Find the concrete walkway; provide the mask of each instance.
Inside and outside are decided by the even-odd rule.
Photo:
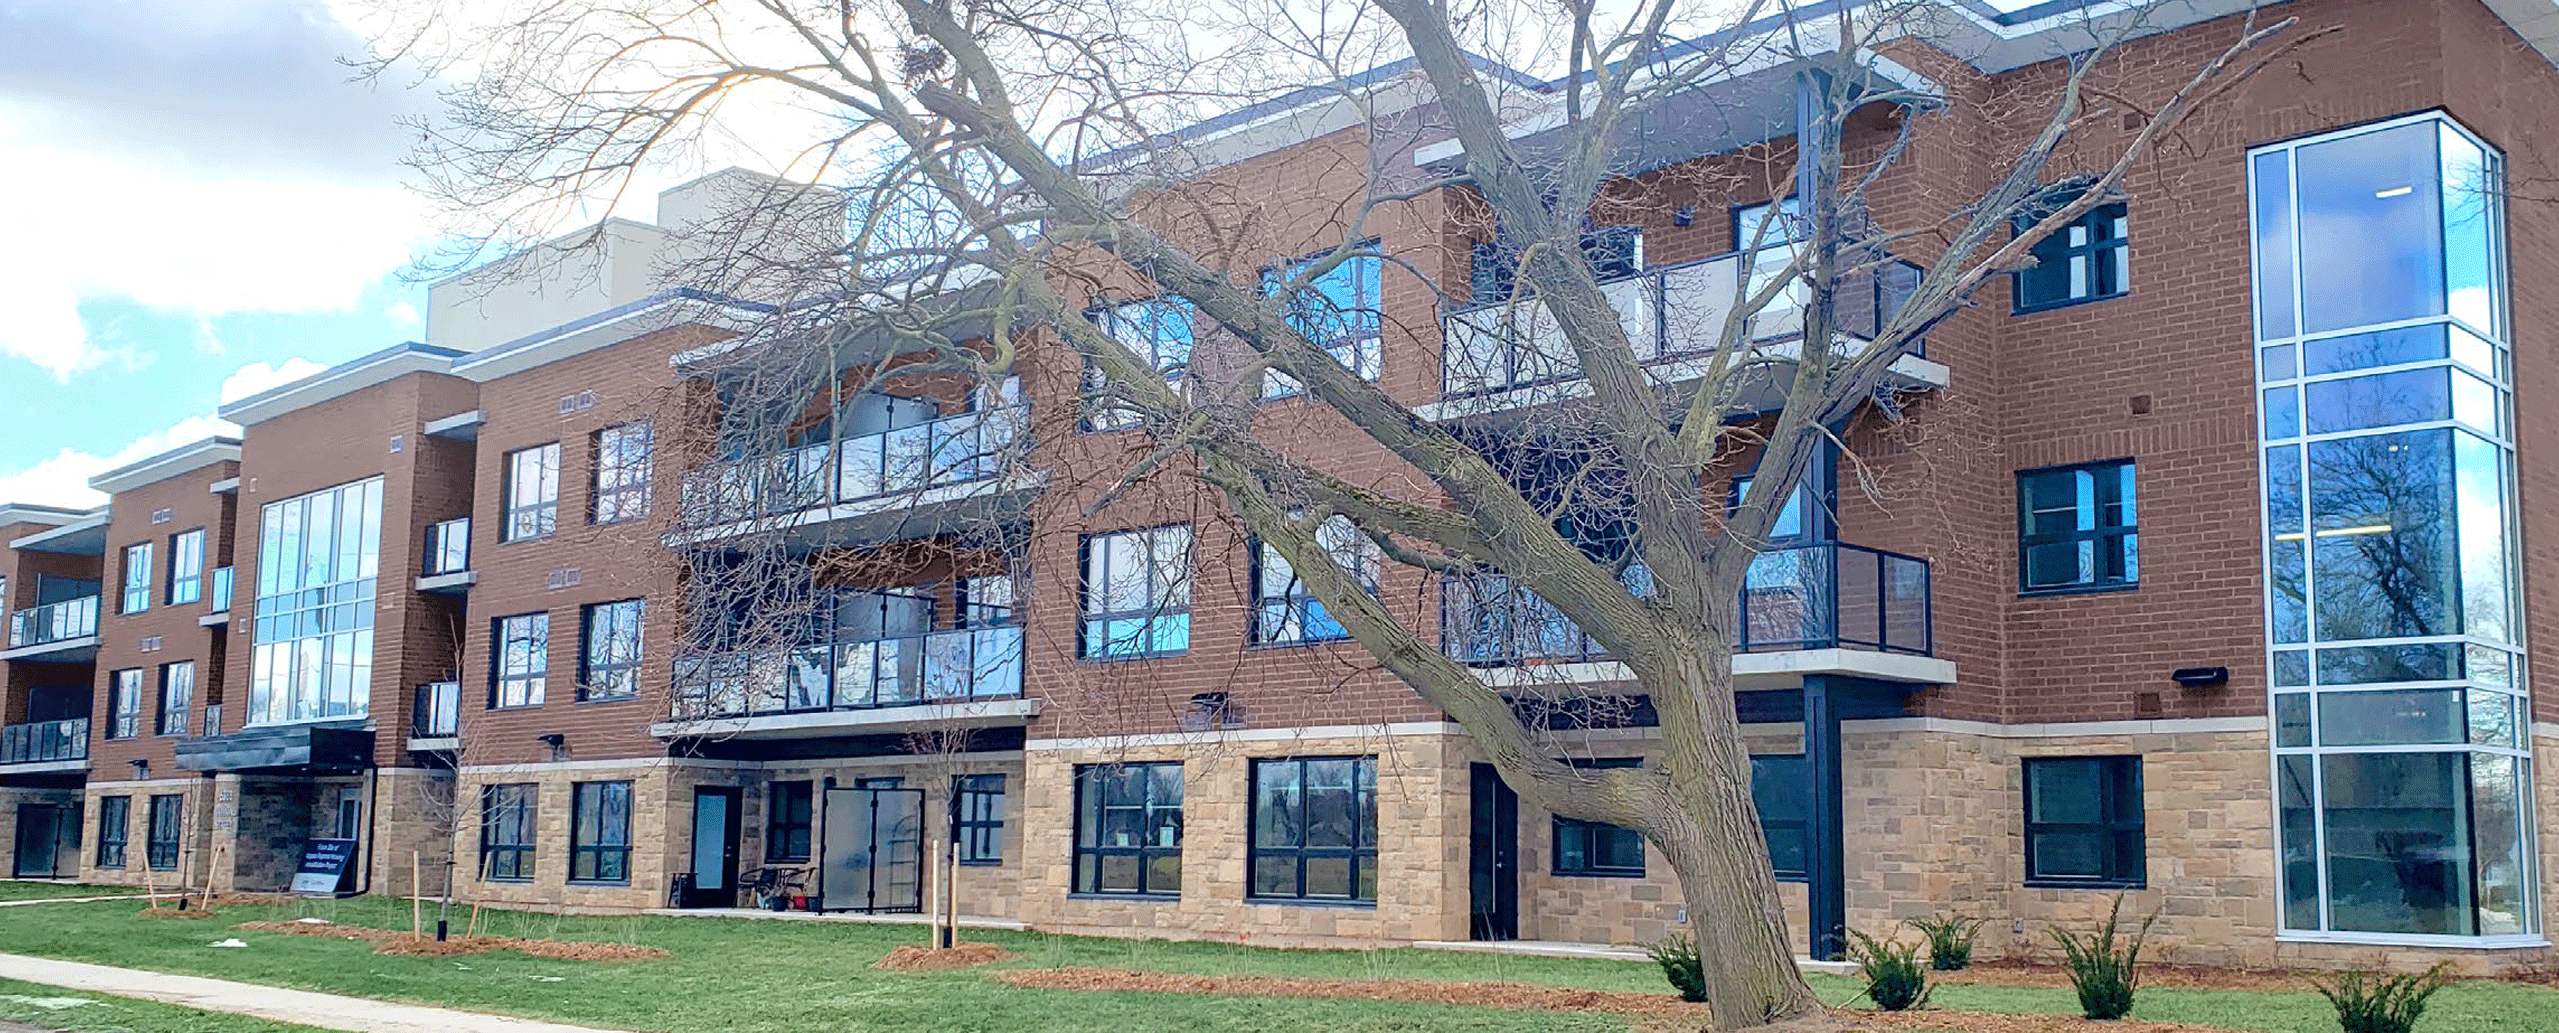
[[[595,1028],[235,982],[0,953],[0,978],[254,1017],[355,1033],[615,1033]]]
[[[0,901],[0,908],[50,904],[94,902],[114,900],[144,901],[148,898],[141,894],[118,894],[113,895]],[[164,899],[168,897],[173,895],[164,895]]]

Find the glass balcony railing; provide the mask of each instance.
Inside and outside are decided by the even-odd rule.
[[[713,465],[686,476],[683,492],[683,519],[688,526],[698,527],[779,515],[839,502],[855,502],[990,479],[1002,473],[1023,437],[1028,412],[1023,405],[952,415],[910,427],[797,447],[776,454]]]
[[[417,686],[413,691],[410,737],[415,738],[452,738],[458,736],[461,693],[459,682],[443,681]]]
[[[1021,694],[1022,628],[1013,626],[947,630],[864,641],[814,644],[787,651],[678,657],[674,674],[675,715],[679,720],[869,709],[1007,698]]]
[[[80,718],[0,726],[0,765],[81,760],[88,756],[89,718]]]
[[[431,577],[464,572],[470,569],[469,545],[471,522],[468,516],[432,523],[427,529],[420,576]]]
[[[231,608],[234,591],[234,567],[224,566],[213,569],[208,597],[208,612],[226,612]]]
[[[1789,261],[1783,248],[1758,252],[1764,259],[1736,253],[1643,272],[1601,284],[1638,354],[1647,362],[1664,362],[1707,353],[1720,337],[1740,276],[1750,276],[1753,289],[1761,286]],[[1547,308],[1530,298],[1468,307],[1444,315],[1443,398],[1471,397],[1578,378],[1578,359]],[[1897,260],[1843,284],[1837,300],[1840,333],[1871,340],[1916,288],[1921,271],[1915,265]],[[1802,335],[1804,317],[1801,284],[1779,294],[1753,318],[1747,334],[1754,341],[1776,341]],[[1913,345],[1912,354],[1924,354],[1924,341]]]
[[[1736,651],[1761,652],[1837,648],[1932,656],[1930,569],[1927,560],[1860,546],[1820,544],[1770,550],[1752,560],[1740,601]],[[1445,578],[1442,587],[1443,649],[1451,658],[1483,667],[1604,659],[1606,651],[1555,608],[1503,574]]]
[[[11,615],[8,640],[10,649],[28,647],[84,638],[96,634],[100,599],[96,596],[86,596],[27,608]]]

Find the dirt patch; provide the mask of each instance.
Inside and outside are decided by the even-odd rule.
[[[993,944],[969,943],[942,950],[915,945],[900,945],[872,966],[876,969],[901,972],[927,972],[966,969],[1015,959],[1017,955]]]
[[[2294,970],[2229,968],[2166,964],[2143,964],[2138,973],[2142,987],[2197,989],[2277,990],[2307,990],[2309,973]],[[2057,964],[2018,959],[1977,962],[1970,968],[1954,972],[1930,972],[1931,980],[1948,983],[2028,987],[2070,987],[2068,970]]]
[[[188,908],[162,907],[160,908],[146,908],[137,913],[142,917],[149,918],[184,919],[198,919],[215,917],[215,912],[208,910]]]
[[[222,893],[208,895],[201,898],[201,906],[208,908],[266,906],[281,906],[308,903],[313,899],[278,893]]]
[[[375,953],[408,956],[452,956],[502,950],[557,960],[594,961],[632,961],[665,958],[670,954],[660,948],[610,943],[527,939],[487,936],[457,937],[442,941],[412,936],[406,932],[326,923],[259,921],[238,924],[243,930],[360,941],[375,944]]]

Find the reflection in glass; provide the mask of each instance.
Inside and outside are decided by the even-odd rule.
[[[2464,755],[2456,753],[2351,753],[2320,756],[2327,849],[2331,927],[2340,931],[2464,935],[2475,933],[2471,896],[2468,779]]]
[[[2441,314],[2445,311],[2443,232],[2439,217],[2436,129],[2432,124],[2414,123],[2303,146],[2297,151],[2303,331],[2317,332]]]

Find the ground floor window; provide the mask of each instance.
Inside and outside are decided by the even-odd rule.
[[[1253,762],[1249,896],[1262,899],[1375,901],[1377,877],[1374,757],[1320,757],[1261,760]]]
[[[766,861],[773,863],[805,863],[811,856],[811,835],[813,811],[813,786],[809,780],[770,782],[768,789],[765,847]]]
[[[149,800],[146,853],[146,863],[152,871],[171,871],[178,867],[182,830],[183,796],[174,794],[152,795]]]
[[[99,868],[121,869],[127,867],[126,851],[129,833],[130,796],[103,796],[99,803],[96,863]]]
[[[2528,810],[2529,760],[2519,756],[2484,751],[2278,753],[2276,768],[2285,928],[2297,931],[2409,935],[2474,936],[2522,935],[2535,928]]]
[[[1805,755],[1756,755],[1751,758],[1753,794],[1774,875],[1779,881],[1808,881],[1810,845],[1809,801],[1812,790],[1811,770]]]
[[[1004,776],[1000,774],[957,775],[953,780],[954,796],[953,835],[958,845],[959,859],[962,864],[994,865],[1001,863],[1002,818],[1004,799]]]
[[[1646,855],[1643,840],[1634,830],[1607,824],[1557,816],[1552,821],[1552,871],[1557,876],[1613,877],[1640,877],[1645,874]],[[1575,766],[1594,768],[1629,768],[1641,766],[1637,758],[1600,758],[1579,762]]]
[[[1108,765],[1082,765],[1076,769],[1077,809],[1073,890],[1078,893],[1177,896],[1181,883],[1181,844],[1183,828],[1183,769],[1178,761]]]
[[[629,877],[631,805],[631,782],[582,782],[573,785],[573,820],[571,830],[570,880],[574,882],[628,883]]]
[[[480,868],[483,879],[493,881],[529,881],[533,876],[535,821],[538,786],[530,783],[483,786],[480,849]]]
[[[2025,809],[2025,880],[2028,885],[2138,888],[2147,882],[2141,759],[2135,756],[2029,758],[2023,761]]]

